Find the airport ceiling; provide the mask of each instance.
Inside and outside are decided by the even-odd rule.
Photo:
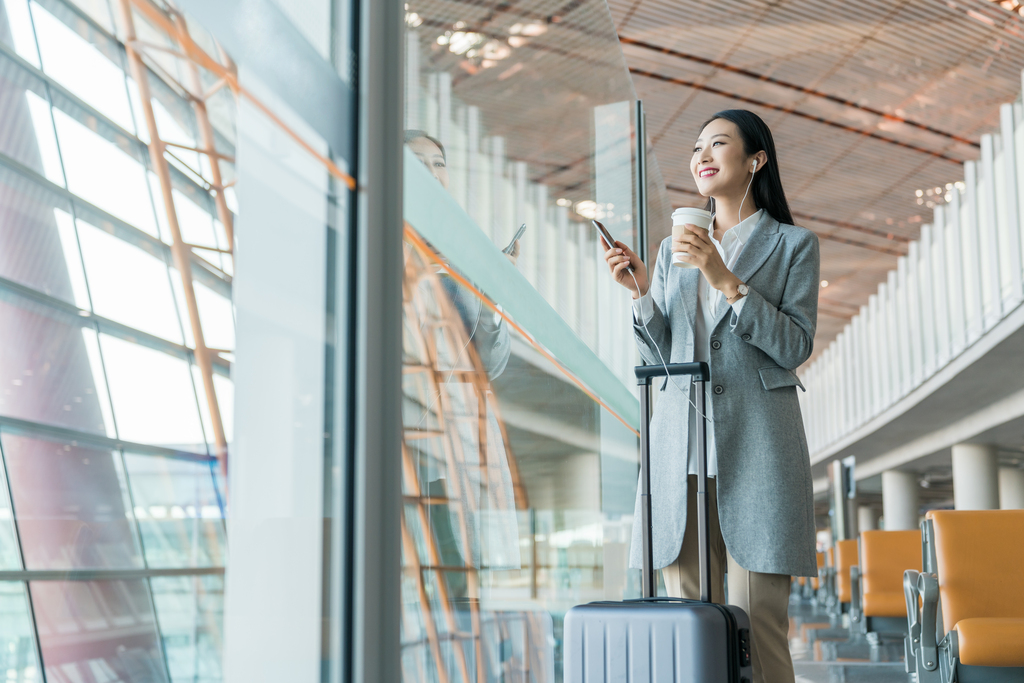
[[[979,136],[999,128],[999,106],[1018,97],[1024,60],[1024,26],[1012,0],[999,5],[987,0],[750,0],[608,0],[637,93],[648,110],[648,129],[674,206],[698,204],[688,166],[697,127],[718,109],[747,108],[761,115],[773,129],[788,197],[798,224],[813,229],[822,239],[822,276],[830,285],[821,291],[816,351],[820,352],[867,300],[933,214],[925,202],[942,201],[941,196],[916,197],[916,191],[940,188],[963,178],[962,161],[980,158]]]
[[[600,0],[409,0],[407,7],[421,27],[421,64],[455,74],[451,89],[463,101],[481,107],[489,134],[506,136],[508,156],[529,162],[531,178],[575,202],[590,188],[589,131],[580,118],[587,102],[621,100],[621,89],[607,71],[621,67],[612,51],[617,34],[637,94],[647,107],[647,129],[674,207],[700,203],[688,166],[697,126],[719,109],[746,108],[761,114],[774,132],[786,189],[797,223],[813,230],[822,238],[822,276],[830,285],[821,291],[816,353],[822,351],[867,300],[932,215],[927,202],[941,202],[947,184],[963,179],[962,161],[980,158],[979,136],[999,128],[999,106],[1019,97],[1024,60],[1024,28],[1015,0],[791,0],[607,0],[612,26]],[[514,48],[490,69],[485,60],[433,41],[454,31],[465,31]],[[526,24],[545,27],[528,37],[518,32]],[[667,233],[667,226],[652,226],[652,240]],[[937,196],[916,197],[916,192],[941,189]]]

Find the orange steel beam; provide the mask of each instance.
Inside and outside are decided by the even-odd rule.
[[[174,204],[169,166],[164,155],[166,144],[160,139],[153,108],[147,70],[135,45],[136,35],[130,0],[120,0],[118,4],[126,37],[125,46],[130,70],[139,90],[140,102],[150,136],[149,151],[152,167],[158,178],[172,238],[171,250],[173,259],[180,275],[187,309],[195,343],[195,356],[203,381],[204,391],[208,405],[216,452],[223,474],[227,472],[227,444],[220,410],[213,381],[212,354],[205,343],[193,282],[190,250],[183,240]]]
[[[222,186],[223,180],[220,165],[220,159],[228,159],[216,152],[214,130],[209,118],[205,100],[193,98],[192,102],[199,129],[201,147],[207,151],[215,191],[214,198],[218,217],[224,227],[229,252],[233,250],[234,238],[233,216],[227,204]],[[198,67],[193,61],[186,60],[186,69],[191,82],[191,92],[203,92],[203,86]],[[184,18],[176,13],[172,19],[177,29],[176,36],[179,44],[184,44],[186,40],[191,41]]]
[[[308,153],[319,161],[327,169],[329,173],[344,183],[351,191],[356,188],[355,178],[340,169],[333,161],[318,152],[297,133],[287,126],[268,106],[239,84],[237,74],[216,60],[199,47],[186,32],[180,38],[180,45],[185,56],[197,65],[224,79],[233,92],[249,101]],[[120,0],[124,3],[129,3],[143,15],[146,19],[171,36],[179,35],[175,21],[162,10],[148,0]],[[134,34],[131,39],[135,40]]]

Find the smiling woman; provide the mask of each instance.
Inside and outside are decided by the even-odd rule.
[[[660,364],[666,357],[708,362],[714,383],[708,414],[713,424],[707,443],[710,500],[712,600],[724,599],[724,575],[728,576],[730,602],[743,608],[751,618],[755,679],[781,683],[794,680],[787,625],[790,575],[816,576],[814,512],[808,451],[796,389],[803,388],[793,371],[810,356],[816,324],[819,265],[818,240],[810,231],[794,226],[779,176],[776,152],[770,130],[759,117],[748,111],[732,110],[718,113],[701,127],[689,167],[700,192],[717,211],[710,231],[690,224],[684,232],[664,240],[650,281],[645,264],[621,242],[605,253],[612,277],[634,293],[634,338],[646,362]],[[669,595],[699,599],[696,499],[697,480],[696,395],[688,380],[667,387],[651,425],[651,469],[655,567],[661,568]],[[639,518],[635,512],[631,566],[640,567]],[[671,253],[678,254],[695,269],[669,268]],[[635,269],[635,279],[624,275],[629,266]]]

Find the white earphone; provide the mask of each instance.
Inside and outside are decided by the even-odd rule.
[[[756,170],[758,163],[757,159],[754,159],[753,162],[753,167],[752,172]]]

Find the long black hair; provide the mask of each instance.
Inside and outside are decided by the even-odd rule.
[[[746,110],[733,109],[720,111],[702,124],[700,129],[701,133],[707,125],[718,119],[728,120],[736,125],[741,135],[745,153],[749,156],[763,150],[766,154],[767,161],[762,168],[758,168],[752,183],[751,196],[756,206],[765,210],[780,223],[793,224],[793,218],[782,185],[774,141],[770,129],[758,115]],[[704,209],[713,210],[712,201],[710,197]]]

